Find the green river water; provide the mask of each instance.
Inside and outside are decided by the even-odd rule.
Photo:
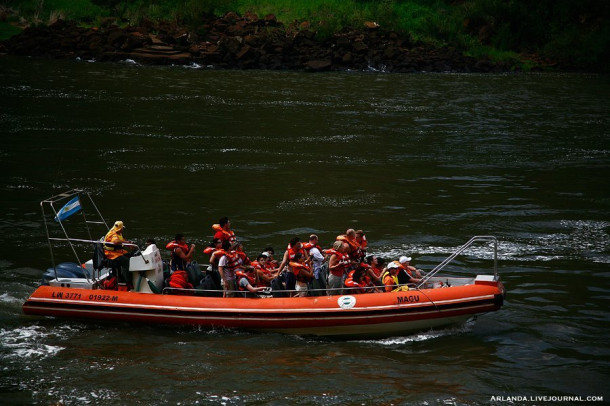
[[[255,404],[296,405],[392,404],[449,405],[587,403],[574,401],[534,402],[529,396],[577,396],[610,399],[609,301],[610,297],[610,79],[606,76],[575,74],[390,74],[363,72],[311,74],[288,72],[217,71],[196,67],[157,67],[1,57],[0,68],[0,394],[3,404],[128,405]],[[123,324],[88,323],[23,316],[21,306],[51,264],[38,202],[73,187],[91,191],[107,221],[124,220],[127,237],[141,243],[152,237],[163,247],[178,231],[198,246],[196,261],[207,261],[201,251],[212,236],[211,225],[226,214],[251,257],[269,244],[281,252],[291,237],[317,233],[324,248],[349,227],[366,231],[370,252],[391,260],[408,253],[419,268],[431,269],[474,235],[495,235],[499,240],[499,272],[508,292],[504,308],[460,327],[380,340],[328,341],[281,335]],[[489,248],[470,249],[447,269],[456,275],[491,271]]]

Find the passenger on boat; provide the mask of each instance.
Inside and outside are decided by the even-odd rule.
[[[273,247],[269,246],[264,249],[263,252],[265,252],[268,254],[267,267],[271,269],[273,269],[278,268],[279,264],[279,262],[278,261],[274,259],[274,255],[275,251],[274,251]]]
[[[347,249],[345,252],[349,257],[352,263],[352,267],[355,268],[356,264],[360,263],[362,257],[360,244],[356,238],[356,231],[353,229],[346,230],[346,234],[337,236],[337,241],[341,241],[347,244]]]
[[[379,258],[374,255],[370,255],[366,258],[366,262],[370,268],[366,271],[371,280],[375,285],[379,286],[383,285],[383,281],[381,280],[381,276],[383,269],[383,262],[384,262],[383,258]]]
[[[251,264],[256,271],[258,280],[258,286],[269,287],[271,286],[271,281],[277,277],[277,270],[273,270],[269,269],[266,265],[268,260],[268,253],[264,252],[259,254],[256,261],[252,262]]]
[[[175,239],[167,244],[166,248],[171,251],[170,264],[171,275],[168,282],[170,287],[182,289],[192,289],[193,285],[189,283],[189,279],[187,271],[187,267],[191,260],[195,250],[195,244],[187,245],[185,236],[181,234],[176,234]]]
[[[329,272],[328,281],[328,294],[330,295],[341,294],[343,285],[343,278],[350,263],[349,257],[345,252],[346,249],[342,241],[335,241],[332,248],[325,252],[330,255],[328,267]]]
[[[288,269],[288,273],[292,273],[296,281],[295,286],[296,294],[291,294],[291,296],[299,297],[303,297],[307,296],[308,285],[309,281],[313,278],[313,272],[310,267],[306,262],[305,256],[299,251],[289,263]]]
[[[300,252],[307,258],[308,257],[304,249],[299,237],[293,237],[290,241],[285,252],[283,257],[282,262],[277,270],[281,273],[291,260],[293,260],[296,254]]]
[[[398,274],[399,266],[396,262],[391,262],[384,271],[382,275],[382,279],[385,287],[385,292],[390,292],[399,289],[399,284],[397,274]]]
[[[312,281],[312,285],[313,291],[309,293],[315,296],[322,295],[326,287],[327,273],[323,270],[322,266],[325,259],[322,248],[318,244],[318,236],[315,234],[311,234],[308,243],[302,244],[309,255],[313,269],[313,274],[314,278]]]
[[[412,284],[421,282],[421,278],[416,278],[411,275],[408,269],[404,267],[400,261],[393,261],[392,263],[396,264],[398,268],[398,273],[397,277],[400,285],[405,285],[410,283]]]
[[[235,251],[238,256],[239,256],[240,260],[240,265],[250,265],[251,261],[247,255],[244,250],[243,244],[239,243],[236,243],[235,247]]]
[[[252,266],[248,266],[243,269],[236,271],[237,285],[240,292],[245,292],[245,295],[251,296],[246,292],[248,292],[255,297],[257,293],[262,291],[266,289],[266,287],[260,286],[256,287],[256,272]]]
[[[235,252],[229,241],[225,240],[223,243],[223,250],[224,254],[220,257],[218,264],[218,269],[222,277],[224,289],[224,297],[232,297],[235,295],[236,285],[235,275],[239,267],[240,258]]]
[[[228,241],[233,244],[236,240],[235,233],[231,230],[230,225],[230,220],[226,217],[222,217],[217,224],[212,225],[212,229],[216,232],[213,237],[215,239],[220,239],[224,241]]]
[[[214,238],[208,247],[206,247],[203,251],[203,253],[212,256],[213,253],[218,250],[222,249],[222,246],[223,240],[219,238]]]
[[[413,277],[421,279],[422,277],[421,271],[410,265],[411,257],[403,256],[399,257],[399,261],[401,265],[407,272],[412,277]]]
[[[354,294],[365,293],[369,292],[369,285],[365,279],[365,268],[362,266],[358,266],[354,271],[350,272],[350,276],[345,280],[346,294]]]
[[[370,265],[365,263],[360,263],[357,268],[361,268],[362,276],[362,281],[365,285],[367,287],[366,292],[368,293],[377,292],[381,292],[383,291],[378,284],[375,283],[371,276],[375,276],[375,275]],[[349,278],[355,271],[351,271],[348,275]]]
[[[171,251],[170,266],[171,271],[182,270],[186,270],[188,263],[190,263],[195,251],[195,244],[191,244],[190,246],[186,244],[186,239],[183,234],[176,234],[175,239],[167,244],[166,248]]]
[[[356,240],[360,245],[360,259],[361,263],[365,259],[366,255],[366,251],[368,246],[368,242],[365,235],[363,230],[357,230],[356,233]]]
[[[104,237],[104,252],[105,256],[109,261],[112,268],[120,270],[117,276],[119,282],[126,283],[130,289],[132,284],[129,270],[130,254],[127,250],[123,248],[123,244],[128,242],[123,236],[123,231],[125,227],[123,221],[116,221],[113,226]]]
[[[216,248],[213,250],[209,260],[210,264],[214,270],[218,270],[219,261],[230,249],[231,245],[228,241],[224,241],[217,239],[216,240],[220,241],[220,244],[216,244]]]

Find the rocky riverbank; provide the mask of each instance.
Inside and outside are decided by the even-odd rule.
[[[437,48],[414,42],[407,36],[385,30],[373,22],[365,23],[361,29],[348,29],[323,38],[311,28],[308,22],[285,25],[270,14],[263,19],[249,13],[244,16],[228,13],[222,17],[210,19],[196,33],[174,24],[146,22],[137,27],[118,27],[110,22],[101,27],[85,28],[69,21],[59,21],[49,26],[29,28],[0,44],[0,52],[5,54],[54,58],[77,58],[100,61],[116,61],[133,60],[142,64],[195,64],[206,67],[224,69],[254,69],[319,71],[374,70],[393,72],[496,72],[512,70],[510,65],[467,57],[451,47]]]

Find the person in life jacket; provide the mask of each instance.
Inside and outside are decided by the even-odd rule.
[[[228,241],[232,243],[236,242],[236,238],[235,233],[231,230],[230,225],[230,220],[226,217],[222,217],[217,225],[213,223],[212,228],[215,232],[213,239],[220,239],[223,241]]]
[[[367,273],[369,277],[374,284],[378,286],[382,286],[383,282],[381,276],[383,269],[383,265],[384,261],[383,258],[379,258],[374,255],[370,255],[366,257],[366,262],[370,267]]]
[[[188,263],[190,263],[195,251],[195,244],[191,244],[190,247],[186,243],[186,239],[183,234],[176,234],[174,240],[170,242],[166,245],[166,249],[171,250],[170,267],[171,271],[182,270],[186,270]]]
[[[313,291],[309,293],[316,295],[321,295],[326,288],[326,281],[327,277],[326,273],[321,269],[325,259],[322,248],[318,244],[318,236],[315,234],[311,234],[308,243],[302,245],[309,256],[313,270],[314,278],[312,285]]]
[[[385,292],[397,291],[400,289],[398,280],[397,276],[400,266],[394,262],[391,262],[383,273],[382,278],[385,288]]]
[[[309,259],[304,249],[299,237],[293,237],[290,241],[285,252],[281,263],[278,269],[278,272],[281,273],[291,260],[294,260],[294,258],[297,253],[301,253],[306,259]]]
[[[346,230],[346,234],[337,236],[336,240],[341,241],[347,244],[347,249],[344,253],[348,254],[351,260],[355,264],[360,263],[362,257],[360,244],[356,238],[356,231],[353,229]]]
[[[217,246],[212,252],[209,262],[212,267],[212,269],[218,271],[218,267],[220,259],[230,250],[231,244],[227,241],[217,240],[221,242]]]
[[[342,294],[343,280],[345,274],[350,264],[349,256],[345,253],[346,247],[342,241],[335,241],[332,248],[325,252],[329,255],[329,261],[328,268],[329,272],[328,279],[328,295]]]
[[[188,274],[186,269],[191,260],[195,250],[195,244],[187,245],[185,236],[181,234],[176,234],[175,239],[166,245],[166,249],[171,250],[170,264],[170,268],[172,272],[168,282],[170,287],[181,289],[193,289],[193,285],[189,281]]]
[[[303,297],[307,296],[308,283],[313,277],[313,272],[306,262],[304,255],[299,251],[289,263],[288,272],[293,274],[296,280],[295,288],[296,292],[293,296],[298,297]]]
[[[243,244],[239,243],[235,243],[235,249],[236,253],[239,257],[241,262],[241,265],[250,265],[251,261],[247,255],[244,250]]]
[[[368,245],[368,242],[365,235],[363,230],[357,230],[356,233],[356,240],[360,246],[359,248],[360,250],[360,261],[364,261],[365,256],[366,258],[366,253]]]
[[[125,227],[123,221],[116,221],[113,226],[104,237],[104,255],[109,260],[111,267],[119,270],[118,279],[119,282],[126,283],[128,287],[132,287],[132,281],[129,269],[129,263],[130,253],[124,249],[123,243],[130,243],[126,241],[123,235],[123,231]]]
[[[241,270],[240,263],[240,258],[235,251],[236,244],[232,245],[227,241],[223,241],[223,247],[224,255],[220,259],[218,263],[218,269],[222,277],[224,288],[224,297],[234,297],[236,289],[236,271]]]
[[[268,258],[266,262],[266,266],[270,269],[274,269],[279,267],[279,263],[278,261],[274,259],[274,255],[275,251],[274,251],[273,247],[269,246],[264,249],[263,252],[265,252],[268,254]]]
[[[212,256],[213,253],[218,250],[222,249],[222,242],[224,242],[220,239],[213,239],[209,246],[206,247],[203,251],[204,254]]]
[[[256,261],[251,262],[251,266],[253,266],[256,272],[258,280],[258,286],[267,287],[271,287],[271,281],[277,277],[277,270],[273,271],[266,266],[269,256],[268,252],[263,252],[258,255]]]
[[[261,286],[257,286],[256,279],[256,274],[255,269],[251,266],[247,266],[243,269],[236,270],[236,275],[237,285],[240,292],[248,292],[254,295],[266,289],[266,287]]]
[[[410,273],[408,268],[404,267],[402,263],[399,261],[393,261],[392,263],[396,264],[398,268],[398,272],[397,276],[398,280],[401,285],[412,284],[418,283],[421,282],[421,279],[413,277]]]
[[[381,292],[383,291],[379,286],[374,280],[373,278],[375,274],[372,268],[369,264],[365,263],[360,263],[356,269],[360,268],[362,272],[362,281],[365,285],[367,287],[366,292],[368,293],[377,292]],[[348,275],[348,277],[352,275]]]
[[[401,265],[412,278],[416,278],[421,279],[422,277],[421,271],[413,266],[410,265],[411,257],[403,256],[399,257],[399,261]]]
[[[346,294],[351,294],[368,293],[368,284],[365,280],[365,268],[362,266],[358,266],[353,272],[352,271],[346,280],[345,279]]]

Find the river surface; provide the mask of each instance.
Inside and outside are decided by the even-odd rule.
[[[189,67],[145,67],[132,64],[104,64],[81,61],[49,61],[1,57],[0,68],[0,395],[3,404],[128,405],[220,404],[327,405],[362,404],[468,405],[507,404],[509,396],[595,396],[610,400],[610,314],[610,79],[606,76],[566,74],[386,74],[374,72],[322,73],[216,71]],[[21,306],[51,262],[38,202],[73,187],[90,190],[107,221],[124,220],[127,237],[141,243],[152,237],[163,247],[179,231],[198,246],[197,261],[207,262],[201,251],[213,234],[210,226],[226,214],[251,257],[270,244],[280,253],[291,237],[317,233],[325,247],[348,228],[365,229],[371,252],[390,260],[407,253],[420,268],[431,269],[475,234],[499,237],[499,272],[508,292],[504,308],[460,327],[380,340],[327,341],[282,335],[124,324],[87,323],[23,316]],[[464,276],[493,270],[489,245],[470,249],[446,270]],[[541,404],[519,399],[511,404]]]

